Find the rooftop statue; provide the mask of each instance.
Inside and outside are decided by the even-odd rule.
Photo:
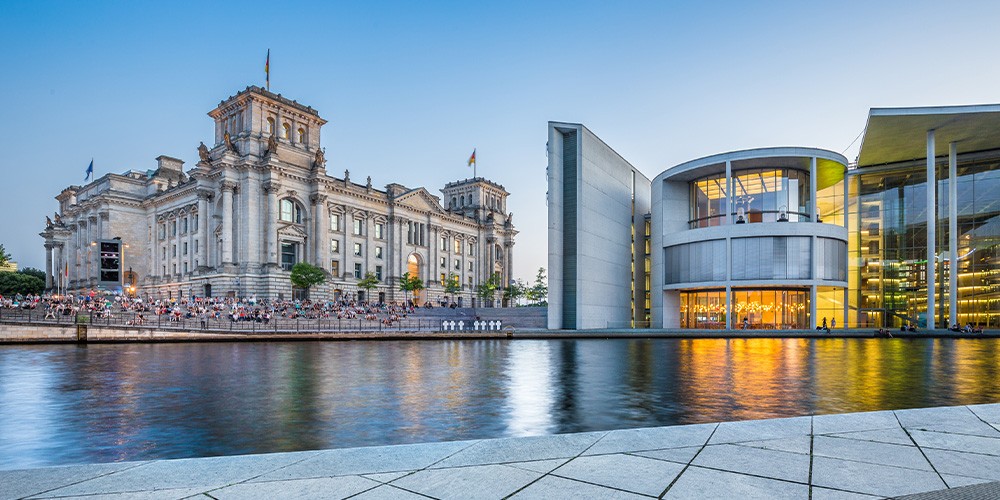
[[[209,151],[206,145],[202,142],[200,142],[198,149],[200,160],[206,162],[210,162],[210,158]]]

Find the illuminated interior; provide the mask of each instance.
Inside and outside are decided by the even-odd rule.
[[[728,183],[724,173],[716,174],[691,182],[691,199],[690,228],[722,225],[727,223],[726,214],[727,206],[733,217],[734,223],[781,222],[809,221],[810,184],[808,172],[783,168],[756,168],[734,171],[732,180]],[[731,190],[726,190],[728,185],[732,186]],[[726,196],[731,191],[732,196]]]
[[[748,327],[752,329],[800,329],[809,328],[809,291],[805,289],[777,288],[765,289],[732,289],[732,315],[727,315],[725,290],[715,290],[680,292],[680,324],[681,328],[720,329],[725,328],[730,317],[730,327],[736,329],[742,328],[745,320]]]

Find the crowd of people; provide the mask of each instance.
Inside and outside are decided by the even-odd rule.
[[[20,295],[9,297],[0,296],[0,309],[13,309],[44,313],[43,319],[56,319],[60,317],[84,314],[96,319],[121,318],[129,325],[141,325],[151,320],[162,322],[179,322],[189,320],[198,320],[203,328],[219,322],[254,322],[268,325],[274,319],[338,320],[362,319],[391,326],[415,312],[415,306],[411,303],[374,303],[343,300],[312,301],[308,300],[278,300],[258,299],[254,296],[240,298],[230,297],[194,297],[163,299],[146,299],[121,295],[46,295]]]

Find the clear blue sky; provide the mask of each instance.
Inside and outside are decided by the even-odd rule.
[[[44,251],[39,233],[57,205],[53,198],[64,186],[81,183],[87,163],[94,157],[96,174],[153,168],[156,155],[167,154],[194,164],[198,142],[212,138],[212,123],[205,113],[247,84],[262,84],[265,51],[272,49],[272,90],[316,108],[329,121],[322,132],[331,175],[350,168],[353,178],[426,187],[436,194],[446,182],[471,175],[464,163],[473,148],[478,148],[479,173],[506,186],[520,234],[515,254],[517,276],[529,279],[546,263],[545,170],[546,123],[550,120],[582,122],[651,178],[669,166],[698,157],[736,149],[784,145],[814,146],[843,152],[864,127],[868,107],[1000,103],[999,2],[758,2],[345,2],[6,2],[0,4],[0,46],[4,47],[0,73],[0,167],[4,188],[0,200],[0,241],[21,265],[44,268]],[[857,144],[845,151],[853,160]]]

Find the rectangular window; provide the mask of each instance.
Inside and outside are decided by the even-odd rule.
[[[173,245],[172,246],[172,257],[177,257],[177,245],[175,244]]]
[[[166,247],[163,247],[161,248],[162,252],[162,259],[166,259]]]
[[[384,224],[382,223],[375,223],[374,227],[375,231],[375,238],[378,239],[384,239]]]
[[[177,225],[176,221],[171,221],[170,224],[170,232],[171,236],[176,236],[177,234]]]
[[[375,256],[378,260],[383,258],[383,247],[379,246],[375,246]]]
[[[199,218],[197,214],[191,216],[191,230],[193,231],[197,231],[198,229],[198,220]]]
[[[161,240],[166,238],[166,224],[162,222],[159,226],[159,236]]]
[[[447,242],[447,238],[442,236],[440,239],[440,248],[445,251],[447,251],[446,250],[448,246]]]
[[[188,243],[186,242],[183,243],[182,251],[182,255],[188,255]]]
[[[468,261],[468,270],[469,272],[473,272],[474,270],[474,263],[470,261],[469,263]]]
[[[334,253],[339,253],[339,240],[335,239],[331,239],[331,252]]]
[[[444,273],[440,273],[440,281],[441,283],[445,283],[446,279],[446,274]]]
[[[188,273],[188,264],[189,263],[185,262],[183,264],[183,271],[184,273]]]
[[[440,257],[440,267],[442,268],[446,268],[447,266],[446,261],[447,263],[447,261],[446,257]]]
[[[332,260],[331,263],[331,273],[335,278],[339,278],[340,277],[339,266],[339,261],[337,260]]]
[[[330,230],[336,232],[340,232],[340,214],[334,213],[330,213]]]
[[[362,247],[361,243],[354,243],[354,255],[357,256],[361,256],[362,254]]]
[[[187,234],[188,230],[188,220],[187,218],[183,218],[182,220],[181,218],[181,234]]]
[[[177,265],[175,262],[172,266],[172,272],[173,274],[177,274]]]
[[[461,240],[455,238],[454,243],[454,251],[457,255],[462,253],[462,244]]]
[[[471,287],[472,287],[473,283],[473,278],[474,277],[470,276],[468,278],[468,286]]]
[[[281,262],[282,268],[286,271],[290,271],[296,262],[297,264],[298,245],[295,243],[281,242]]]
[[[194,251],[196,254],[199,250],[199,240],[195,239],[197,240],[194,240]]]
[[[382,280],[383,272],[383,268],[381,265],[377,265],[375,269],[375,275],[377,279]]]
[[[461,259],[455,259],[454,267],[456,271],[461,271]]]
[[[355,263],[354,266],[354,275],[356,279],[361,279],[362,277],[362,264],[360,263]]]
[[[471,241],[468,245],[468,255],[472,256],[473,254],[474,256],[474,243],[471,243]]]
[[[363,227],[363,221],[359,219],[354,219],[353,234],[358,235],[362,235]]]

